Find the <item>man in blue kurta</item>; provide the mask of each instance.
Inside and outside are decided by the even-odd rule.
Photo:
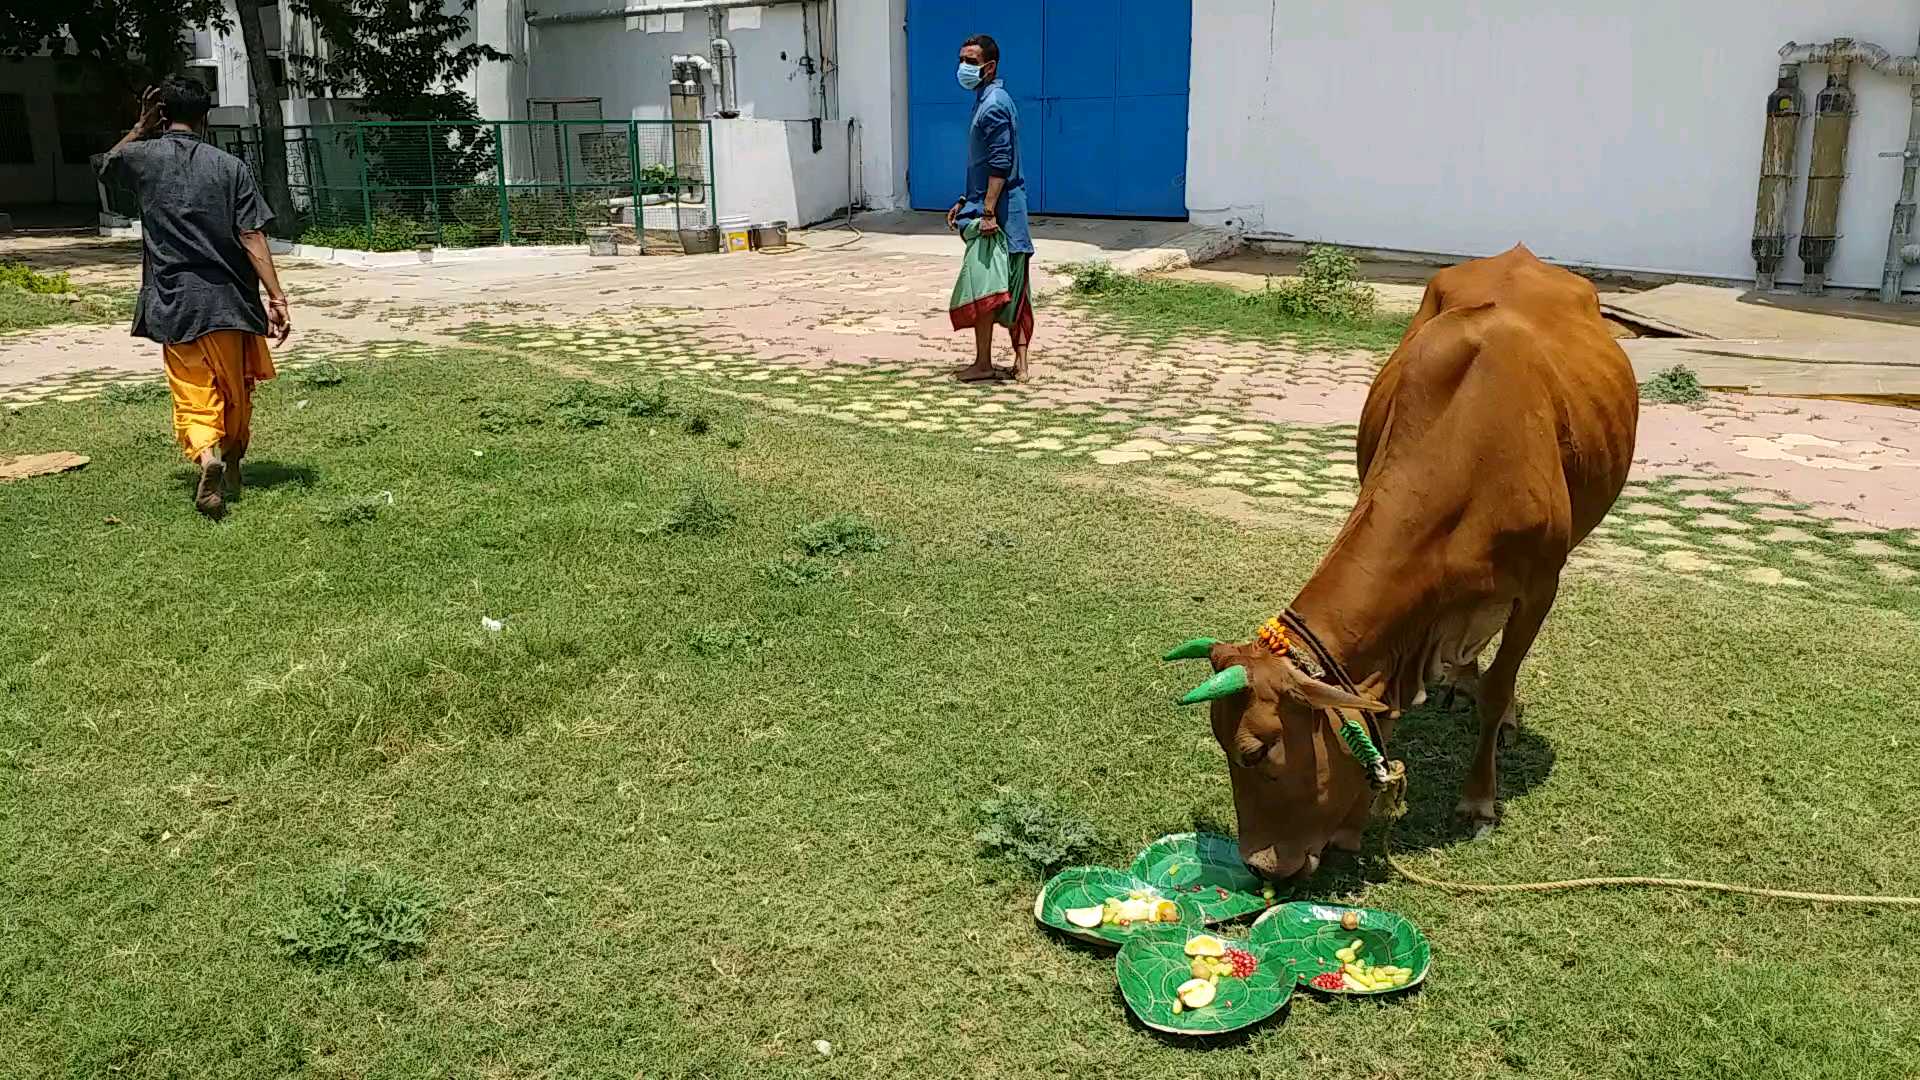
[[[960,50],[957,77],[961,86],[976,93],[976,104],[970,127],[965,195],[948,211],[948,226],[970,237],[969,244],[1003,245],[1007,254],[1008,278],[1004,291],[996,289],[951,312],[955,327],[973,326],[977,353],[973,363],[955,373],[961,381],[979,381],[1004,377],[991,358],[993,328],[996,323],[1008,327],[1015,353],[1013,376],[1024,381],[1028,375],[1028,350],[1035,324],[1030,294],[1029,262],[1034,249],[1028,225],[1028,198],[1020,163],[1018,114],[1013,99],[998,76],[999,48],[989,35],[969,37]]]

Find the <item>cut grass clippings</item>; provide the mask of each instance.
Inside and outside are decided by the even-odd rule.
[[[33,329],[68,323],[109,323],[132,320],[135,292],[130,289],[87,289],[72,293],[52,294],[29,291],[9,284],[0,284],[0,333]]]
[[[1433,940],[1435,972],[1418,993],[1380,1003],[1298,997],[1285,1017],[1220,1046],[1144,1033],[1115,998],[1111,955],[1065,946],[1032,924],[1035,878],[981,852],[976,836],[998,820],[1034,862],[1090,832],[1123,853],[1166,833],[1232,825],[1227,775],[1204,713],[1171,705],[1195,674],[1156,657],[1178,639],[1240,633],[1286,604],[1326,548],[1329,527],[1253,528],[1063,477],[1058,468],[760,410],[740,451],[646,419],[489,430],[482,410],[548,411],[567,383],[482,353],[383,360],[313,398],[278,379],[260,388],[245,499],[218,525],[191,512],[191,477],[152,406],[99,401],[30,405],[0,427],[0,455],[40,446],[85,446],[87,470],[1,487],[0,788],[0,1077],[830,1076],[1421,1077],[1904,1078],[1920,1072],[1911,950],[1920,912],[1822,907],[1707,894],[1604,892],[1498,897],[1449,896],[1336,857],[1305,894],[1401,912]],[[1920,868],[1901,846],[1920,798],[1906,716],[1920,640],[1911,612],[1845,604],[1823,595],[1573,571],[1520,680],[1525,721],[1502,761],[1503,823],[1479,842],[1455,831],[1451,811],[1476,738],[1472,714],[1425,706],[1400,721],[1390,748],[1413,778],[1399,850],[1426,873],[1474,882],[1656,873],[1849,892],[1920,893]],[[433,889],[423,933],[386,918],[298,940],[370,942],[378,962],[335,964],[288,956],[279,933],[336,866],[389,868]],[[860,514],[899,542],[841,574],[796,589],[761,572],[805,527],[839,513]],[[713,490],[742,510],[732,529],[694,543],[648,532],[694,494]],[[373,523],[329,526],[322,509],[388,489]],[[980,809],[1010,791],[1044,800],[1053,818]]]

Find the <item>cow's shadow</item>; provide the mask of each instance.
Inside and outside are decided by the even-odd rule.
[[[1477,829],[1456,815],[1455,808],[1478,741],[1479,720],[1471,699],[1463,696],[1451,705],[1443,704],[1444,692],[1438,692],[1424,705],[1406,712],[1396,726],[1386,757],[1404,762],[1407,771],[1406,814],[1388,830],[1384,822],[1374,822],[1359,857],[1329,850],[1317,874],[1293,884],[1298,897],[1338,895],[1394,876],[1381,857],[1383,838],[1392,852],[1402,854],[1448,847],[1475,838]],[[1555,752],[1546,738],[1526,724],[1523,716],[1516,734],[1499,755],[1499,799],[1504,802],[1523,795],[1545,781],[1554,766]],[[1235,835],[1235,822],[1197,813],[1192,824],[1196,830]]]
[[[1475,839],[1479,830],[1454,812],[1478,742],[1479,720],[1471,700],[1463,697],[1451,706],[1442,703],[1445,694],[1433,694],[1427,703],[1404,714],[1395,729],[1387,757],[1405,762],[1408,780],[1405,815],[1390,826],[1377,820],[1370,829],[1362,855],[1329,857],[1309,884],[1315,894],[1355,890],[1394,875],[1381,857],[1383,838],[1389,851],[1401,854],[1439,849]],[[1499,799],[1503,803],[1525,794],[1548,779],[1556,758],[1551,742],[1526,724],[1524,715],[1510,743],[1499,752]]]

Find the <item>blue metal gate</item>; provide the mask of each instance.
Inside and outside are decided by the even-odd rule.
[[[1022,163],[1032,212],[1127,217],[1184,218],[1192,0],[908,0],[909,192],[915,209],[945,210],[961,192],[973,95],[959,87],[953,75],[960,43],[976,32],[993,35],[1002,50],[1001,74],[1019,110]]]

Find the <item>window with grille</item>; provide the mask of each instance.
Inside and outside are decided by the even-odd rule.
[[[30,165],[35,162],[24,95],[0,93],[0,164],[11,165]]]

